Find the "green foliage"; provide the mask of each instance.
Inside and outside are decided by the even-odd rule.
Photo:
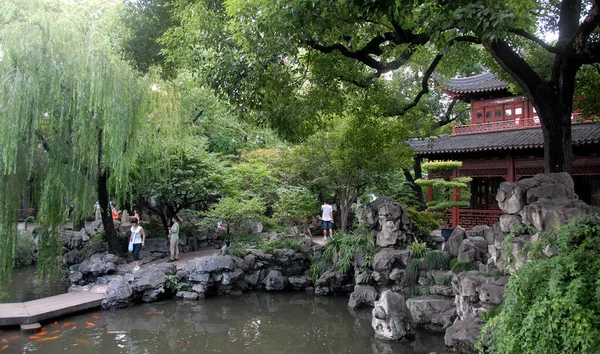
[[[291,249],[297,251],[299,251],[301,248],[300,240],[296,238],[291,238],[285,237],[287,238],[281,238],[271,241],[265,242],[259,246],[259,249],[266,253],[273,253],[277,249]]]
[[[414,285],[405,288],[405,294],[407,298],[415,298],[426,297],[430,295],[430,290],[428,286]]]
[[[61,253],[61,247],[56,240],[56,230],[67,218],[67,211],[73,205],[72,220],[80,220],[90,214],[98,196],[98,181],[107,177],[112,195],[119,199],[125,198],[131,190],[130,173],[135,161],[138,141],[136,132],[146,125],[149,84],[113,53],[103,22],[110,11],[97,3],[85,3],[11,0],[0,2],[0,42],[2,46],[0,100],[0,201],[3,207],[0,213],[0,283],[4,286],[13,263],[17,238],[16,225],[21,195],[34,182],[34,199],[38,202],[37,223],[49,227],[51,231],[40,238],[39,267],[43,276],[57,270],[56,256]]]
[[[437,194],[435,199],[427,203],[429,211],[438,212],[442,212],[456,206],[461,207],[469,207],[469,202],[466,201],[470,195],[468,191],[469,184],[473,179],[469,177],[455,177],[457,178],[443,177],[445,178],[425,179],[418,179],[414,182],[423,187],[432,187]],[[448,172],[458,169],[463,163],[459,161],[432,161],[422,165],[425,170]],[[461,200],[454,202],[453,196],[455,188],[459,190]]]
[[[583,216],[571,221],[557,232],[548,235],[535,245],[529,255],[528,262],[524,265],[509,279],[501,313],[489,321],[487,327],[482,333],[490,330],[489,344],[491,353],[595,353],[600,346],[600,308],[599,304],[600,284],[598,276],[600,272],[600,249],[598,245],[600,234],[600,216]],[[543,250],[548,248],[557,250],[557,255],[552,257],[545,256]]]
[[[210,209],[202,214],[204,218],[202,226],[207,229],[214,229],[216,224],[221,221],[225,224],[228,235],[240,236],[250,225],[250,222],[260,220],[265,211],[265,207],[264,203],[260,198],[256,197],[248,199],[226,197],[221,199],[218,203],[210,207]]]
[[[424,242],[412,242],[408,247],[408,249],[412,251],[412,257],[416,259],[419,259],[425,256],[428,251],[427,244]]]
[[[477,270],[477,268],[473,263],[469,262],[460,262],[455,258],[454,258],[450,260],[450,266],[451,270],[455,273],[459,273],[467,271]]]
[[[165,288],[171,292],[176,292],[181,289],[181,285],[178,278],[174,275],[165,275],[164,282],[165,280]]]
[[[448,160],[450,161],[433,160],[435,161],[430,161],[422,164],[423,170],[431,172],[436,171],[453,171],[459,169],[462,165],[462,161],[454,161]]]
[[[444,275],[440,275],[436,277],[438,278],[434,278],[435,282],[436,285],[443,286],[448,286],[452,285],[452,277]]]
[[[427,270],[445,270],[450,268],[450,262],[447,255],[443,251],[433,250],[435,251],[430,251],[426,253],[423,263],[423,267]]]
[[[418,281],[421,268],[421,260],[419,259],[413,258],[409,263],[406,268],[405,271],[405,275],[406,279],[409,284],[416,284]]]
[[[308,189],[301,186],[295,186],[293,187],[282,187],[277,190],[278,199],[273,207],[274,211],[273,218],[278,221],[287,225],[298,225],[300,220],[305,226],[309,216],[313,215],[318,208],[318,197]]]
[[[349,234],[341,233],[335,233],[334,237],[329,239],[324,248],[323,255],[323,261],[326,266],[334,265],[342,272],[348,272],[354,265],[355,256],[357,251],[362,250],[367,251],[367,253],[371,252],[375,249],[373,237],[368,233]],[[333,264],[334,255],[337,255],[337,263]]]
[[[424,212],[418,211],[414,209],[409,208],[408,211],[409,218],[412,223],[412,230],[414,235],[416,239],[422,242],[428,242],[431,238],[431,232],[441,226],[444,220],[439,216],[429,212]]]
[[[230,246],[225,249],[224,255],[228,255],[243,258],[246,254],[247,245],[246,244],[242,242],[237,241],[232,243],[231,242]]]

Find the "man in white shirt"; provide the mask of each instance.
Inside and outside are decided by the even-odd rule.
[[[333,235],[332,225],[333,223],[333,211],[332,206],[327,203],[327,201],[324,201],[322,207],[321,206],[322,211],[322,215],[321,218],[322,222],[324,239],[327,240],[327,230],[329,230],[329,236],[332,237]]]

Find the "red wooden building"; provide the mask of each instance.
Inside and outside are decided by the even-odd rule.
[[[501,181],[515,181],[544,172],[543,161],[543,137],[539,118],[532,103],[525,97],[511,95],[508,90],[509,85],[488,72],[471,77],[451,79],[441,86],[451,96],[471,104],[471,124],[453,126],[452,135],[446,135],[410,142],[418,158],[433,160],[459,160],[463,162],[462,168],[454,175],[472,177],[471,188],[470,208],[461,209],[455,208],[449,218],[453,227],[458,224],[466,228],[470,228],[476,225],[491,225],[497,221],[502,213],[494,199]],[[579,122],[574,113],[572,129],[573,151],[573,176],[576,192],[582,200],[589,204],[600,206],[600,125],[596,123]],[[427,198],[431,198],[430,191]]]

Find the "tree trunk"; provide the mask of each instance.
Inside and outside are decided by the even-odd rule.
[[[121,255],[125,252],[121,248],[113,221],[109,204],[109,197],[107,185],[107,181],[108,179],[106,171],[98,175],[98,200],[101,210],[101,218],[108,245],[108,252],[117,255]]]
[[[414,192],[416,196],[419,203],[419,210],[422,211],[426,210],[425,196],[422,189],[419,185],[415,183],[415,180],[422,178],[421,161],[421,157],[415,156],[413,169],[414,171],[414,179],[409,169],[403,169],[403,173],[405,177],[406,181]]]
[[[566,114],[562,112],[555,111],[541,117],[544,140],[544,168],[546,173],[563,172],[572,173],[572,144],[571,121],[571,113]]]
[[[348,220],[350,208],[349,204],[347,201],[343,200],[344,201],[340,201],[340,231],[345,233],[347,231],[348,227]]]
[[[125,252],[121,248],[117,237],[117,233],[113,221],[109,204],[109,195],[107,183],[108,181],[108,171],[103,168],[103,130],[99,129],[98,139],[97,178],[97,188],[98,200],[101,210],[101,218],[108,246],[108,252],[117,255],[121,255]]]

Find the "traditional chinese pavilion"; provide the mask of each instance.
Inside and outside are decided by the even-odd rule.
[[[495,199],[500,183],[504,181],[512,182],[544,172],[543,153],[544,142],[540,121],[532,102],[522,96],[514,96],[508,90],[510,86],[490,73],[485,73],[476,76],[452,79],[442,85],[442,89],[452,97],[470,103],[470,125],[453,125],[452,134],[411,142],[418,159],[439,160],[459,160],[463,162],[462,168],[454,172],[455,176],[472,176],[470,208],[461,209],[455,208],[449,216],[449,225],[470,228],[476,225],[491,225],[497,221],[502,212],[498,207]],[[600,125],[596,123],[578,123],[577,114],[573,114],[572,130],[573,152],[573,166],[572,173],[575,184],[575,190],[580,199],[591,205],[600,205]],[[430,201],[432,195],[430,190],[427,197]]]

